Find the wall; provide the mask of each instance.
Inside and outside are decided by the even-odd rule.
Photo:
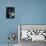
[[[6,8],[7,6],[11,6],[16,7],[15,5],[15,3],[16,5],[15,0],[0,0],[0,44],[7,44],[9,42],[8,38],[8,34],[11,32],[16,32],[17,35],[17,21],[16,23],[17,19],[15,16],[15,19],[6,19]],[[17,41],[18,43],[17,38],[15,42],[17,43]]]
[[[17,17],[18,19],[19,20],[18,23],[21,24],[46,24],[46,0],[18,0],[20,1],[17,0],[16,3],[16,16],[19,16]],[[18,14],[17,15],[17,13],[18,13]],[[19,17],[20,18],[18,18],[18,17]]]
[[[7,43],[8,43],[8,41],[7,37],[9,33],[9,32],[13,31],[11,32],[17,32],[15,33],[19,32],[17,30],[17,24],[46,24],[46,0],[0,0],[0,44],[4,43],[2,44]],[[15,12],[16,10],[15,15],[15,19],[6,19],[6,7],[9,6],[14,6],[15,8]],[[17,43],[17,40],[16,41]]]

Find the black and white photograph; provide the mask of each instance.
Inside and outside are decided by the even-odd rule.
[[[6,7],[6,18],[15,18],[15,8],[13,7]]]

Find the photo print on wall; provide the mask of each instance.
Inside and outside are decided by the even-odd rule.
[[[6,7],[6,18],[13,18],[11,19],[15,18],[15,7]]]

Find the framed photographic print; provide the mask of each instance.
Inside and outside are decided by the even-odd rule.
[[[6,18],[15,18],[15,7],[6,7]]]
[[[46,41],[46,25],[44,24],[19,24],[18,27],[18,33],[19,43],[21,40],[25,40],[38,41]]]

